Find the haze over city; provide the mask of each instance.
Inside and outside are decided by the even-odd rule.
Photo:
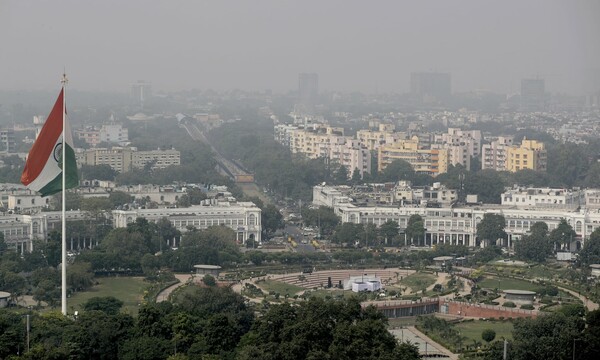
[[[314,72],[319,74],[319,86],[323,91],[408,92],[410,73],[416,71],[435,71],[452,73],[452,92],[484,90],[510,94],[519,92],[520,79],[538,76],[545,79],[547,91],[580,94],[586,91],[586,79],[597,76],[600,60],[599,23],[600,3],[593,1],[506,1],[499,2],[459,1],[420,2],[396,1],[365,2],[359,1],[258,1],[208,2],[204,1],[152,2],[138,0],[89,2],[70,0],[28,2],[0,0],[0,64],[0,90],[56,89],[61,71],[66,67],[73,89],[127,92],[132,81],[143,79],[150,81],[158,92],[197,88],[289,91],[296,88],[298,72]]]

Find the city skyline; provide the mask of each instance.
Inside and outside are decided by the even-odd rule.
[[[600,13],[600,4],[592,1],[545,1],[486,3],[475,1],[409,3],[384,1],[375,5],[356,1],[304,2],[300,3],[275,1],[219,3],[200,3],[184,1],[175,5],[167,2],[150,3],[139,1],[86,3],[70,0],[32,4],[9,0],[0,2],[0,37],[3,45],[0,60],[5,66],[0,70],[0,90],[47,90],[52,88],[65,67],[70,76],[72,89],[127,92],[130,84],[138,79],[146,79],[156,90],[171,91],[191,89],[228,89],[289,91],[297,88],[298,73],[317,73],[322,91],[408,92],[411,72],[439,72],[452,74],[452,92],[486,90],[502,93],[519,93],[521,78],[545,78],[547,91],[582,94],[589,78],[597,75],[600,58],[600,45],[595,38],[600,29],[596,14]]]

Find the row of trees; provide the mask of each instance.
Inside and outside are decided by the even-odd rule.
[[[31,330],[30,351],[24,351],[26,338],[23,315],[14,312],[0,311],[0,358],[25,359],[117,359],[246,359],[374,359],[419,359],[417,347],[406,343],[398,343],[387,330],[387,319],[373,308],[362,308],[357,299],[338,301],[313,298],[294,306],[283,304],[254,309],[248,306],[244,298],[227,288],[208,287],[202,288],[191,286],[182,290],[172,302],[142,304],[136,318],[118,312],[121,303],[110,298],[91,299],[84,305],[85,311],[73,320],[55,313],[33,315]],[[256,310],[261,316],[254,316]]]

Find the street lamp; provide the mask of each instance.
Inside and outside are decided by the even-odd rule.
[[[576,350],[575,352],[576,348],[576,341],[581,341],[581,339],[578,339],[574,338],[573,341],[573,360],[577,359],[576,358]]]

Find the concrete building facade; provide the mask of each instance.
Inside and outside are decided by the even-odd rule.
[[[447,172],[448,166],[448,152],[444,149],[420,149],[418,138],[413,137],[413,139],[400,141],[394,144],[382,146],[378,149],[378,171],[382,171],[395,160],[404,160],[411,164],[415,172],[435,176],[439,174]]]
[[[489,144],[482,145],[482,162],[481,160],[482,169],[490,169],[498,171],[505,171],[507,168],[507,162],[508,150],[513,144],[513,137],[500,137]]]
[[[152,163],[152,169],[162,169],[171,166],[176,166],[180,165],[180,152],[174,149],[163,150],[139,151],[135,148],[130,148],[112,147],[114,148],[77,149],[75,153],[78,165],[89,165],[93,166],[102,165],[108,165],[114,170],[121,173],[130,171],[134,169],[143,169],[147,164]]]
[[[138,218],[146,218],[148,221],[155,222],[162,218],[167,218],[175,228],[183,232],[187,231],[188,225],[200,229],[205,229],[211,226],[227,226],[236,232],[236,241],[243,243],[250,239],[260,242],[262,229],[261,220],[261,209],[251,202],[219,202],[213,199],[203,201],[201,205],[184,208],[136,209],[128,210],[115,210],[112,212],[113,220],[113,224],[116,228],[125,227],[130,223],[134,222]]]
[[[515,172],[520,170],[527,169],[538,171],[546,171],[547,167],[547,152],[544,143],[534,140],[523,139],[523,140],[520,146],[511,146],[507,152],[507,164],[506,171]]]

